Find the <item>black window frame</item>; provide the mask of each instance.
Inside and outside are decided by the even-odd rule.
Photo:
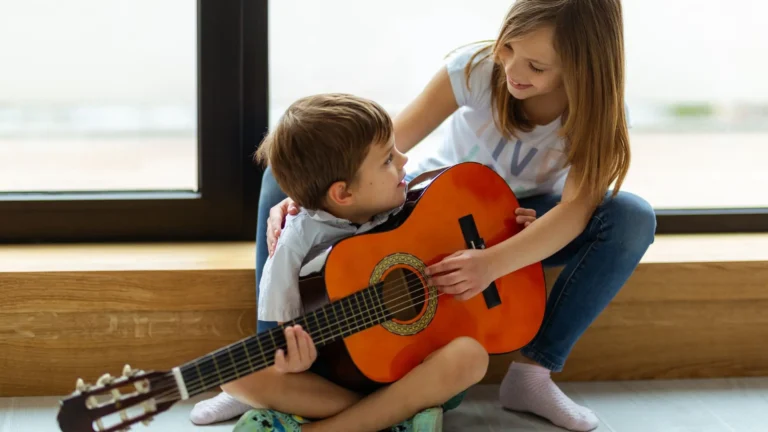
[[[254,240],[256,218],[262,170],[252,162],[252,155],[268,126],[269,99],[268,32],[268,0],[246,0],[232,1],[198,0],[198,32],[199,192],[128,192],[73,194],[0,194],[0,241],[11,242],[207,240]],[[722,209],[656,209],[658,234],[674,234],[768,232],[768,208],[726,208]]]
[[[253,239],[255,234],[256,212],[262,170],[252,162],[252,155],[268,125],[268,88],[267,1],[233,1],[197,0],[198,130],[198,191],[47,193],[0,193],[0,241],[9,242],[159,241],[180,240],[191,241]]]
[[[768,232],[768,208],[721,208],[719,209],[655,209],[657,220],[657,234],[705,234],[728,233],[757,233]]]

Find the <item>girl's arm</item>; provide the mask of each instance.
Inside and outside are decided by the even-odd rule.
[[[565,183],[561,202],[544,215],[540,217],[526,229],[514,236],[488,249],[488,256],[489,268],[492,278],[496,279],[526,266],[543,260],[553,255],[567,245],[583,232],[596,208],[587,197],[575,196],[577,176],[573,169],[569,173]]]
[[[557,252],[568,244],[584,231],[596,207],[589,198],[575,196],[577,175],[572,168],[566,180],[561,202],[543,216],[536,219],[525,229],[505,241],[484,250],[463,250],[453,254],[426,269],[431,283],[446,293],[454,295],[460,300],[466,300],[476,295],[484,289],[494,280],[534,263],[541,261]]]
[[[449,116],[459,108],[455,98],[446,67],[444,65],[430,81],[422,92],[401,112],[393,119],[395,135],[395,142],[398,149],[404,154],[414,147],[433,131]]]

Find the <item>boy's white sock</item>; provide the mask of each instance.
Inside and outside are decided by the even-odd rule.
[[[503,407],[514,411],[529,412],[547,419],[556,425],[572,431],[585,432],[595,429],[599,425],[599,420],[591,410],[575,403],[558,388],[551,378],[549,370],[541,366],[512,362],[500,388],[500,400]]]
[[[197,403],[193,408],[190,414],[190,418],[192,422],[198,425],[204,425],[229,420],[239,416],[252,408],[248,405],[244,404],[226,393],[223,392],[212,398]]]

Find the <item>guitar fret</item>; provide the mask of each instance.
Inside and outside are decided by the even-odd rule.
[[[345,301],[346,299],[347,306],[350,310],[351,313],[351,307],[348,298],[342,300],[338,302],[339,306],[344,317],[344,326],[346,329],[345,333],[347,333],[345,337],[352,335],[352,326],[354,323],[354,314],[352,313],[352,317],[349,316],[345,307]]]
[[[357,329],[357,314],[352,303],[353,296],[349,296],[343,300],[339,303],[345,303],[350,312],[351,316],[347,317],[346,316],[347,330],[351,336]],[[343,304],[342,307],[343,310]]]
[[[297,324],[301,326],[304,331],[309,332],[310,329],[308,327],[305,316],[302,316],[294,320],[294,325]],[[298,321],[301,320],[303,321],[303,324]]]
[[[364,295],[366,290],[362,290],[362,291],[355,295],[359,294],[361,298],[362,297],[364,305],[363,312],[364,322],[365,328],[369,327],[367,322],[366,324],[365,319],[366,313],[371,319],[371,328],[373,324],[373,320],[370,315],[367,303],[365,299],[365,295]],[[358,300],[358,306],[360,303],[358,298]]]
[[[351,297],[354,297],[355,301],[356,304],[357,302],[357,315],[361,316],[360,317],[360,320],[362,320],[362,329],[364,330],[368,327],[368,323],[365,322],[365,308],[364,310],[362,306],[360,306],[360,291],[358,291]]]
[[[251,371],[253,371],[255,370],[253,366],[251,358],[246,344],[244,339],[241,343],[242,346],[246,356]]]
[[[369,323],[370,315],[367,309],[367,306],[362,306],[360,302],[360,298],[362,297],[363,291],[355,293],[355,300],[358,305],[359,313],[361,315],[362,329],[366,329],[370,327]]]
[[[341,323],[336,312],[336,303],[332,303],[330,304],[331,308],[332,312],[333,312],[336,323],[339,328],[340,333],[341,337],[344,337],[344,332],[341,326]]]
[[[381,311],[379,311],[379,307],[376,301],[376,287],[375,285],[369,289],[368,290],[368,295],[371,299],[371,303],[373,306],[373,310],[376,315],[376,323],[380,323],[384,321],[381,315]]]
[[[317,311],[313,311],[312,314],[315,319],[315,322],[317,326],[316,335],[313,336],[313,340],[315,340],[321,337],[322,337],[322,326],[321,326],[317,316]],[[318,340],[320,341],[316,341],[316,343],[322,343],[325,341],[323,340]]]
[[[376,296],[377,301],[380,306],[382,316],[381,317],[382,321],[386,321],[388,318],[387,310],[383,300],[384,292],[384,287],[383,283],[374,288],[374,292]]]
[[[376,303],[376,297],[374,297],[376,289],[374,285],[373,287],[366,290],[371,300],[372,305],[373,305],[372,309],[374,312],[376,318],[376,322],[379,323],[381,322],[381,318],[378,311]]]
[[[261,335],[257,335],[255,338],[259,346],[259,350],[261,354],[265,365],[269,364],[269,363],[266,357],[263,347],[261,343],[260,338]]]
[[[276,351],[278,347],[278,346],[275,340],[273,331],[274,329],[268,331],[270,337],[272,342],[273,348]]]
[[[220,382],[222,382],[224,381],[221,375],[220,370],[218,364],[214,355],[210,355],[211,358],[213,362],[219,378]]]
[[[324,314],[326,322],[326,326],[329,330],[330,332],[330,320],[329,320],[327,312],[325,307],[323,307],[322,310]],[[331,333],[332,335],[332,332]]]
[[[197,371],[200,382],[203,387],[207,387],[207,385],[201,372],[198,361],[195,361],[194,364]]]
[[[346,298],[346,303],[344,299],[339,302],[340,307],[344,316],[344,322],[346,330],[345,331],[345,337],[350,336],[354,333],[353,326],[355,322],[354,314],[351,303],[349,302],[349,298],[350,297]],[[349,309],[351,316],[346,315],[347,309]],[[347,307],[345,309],[345,304]]]
[[[240,377],[237,364],[235,361],[231,351],[231,349],[227,348],[226,350],[229,355],[230,359],[232,363],[232,367],[237,378],[239,379]]]

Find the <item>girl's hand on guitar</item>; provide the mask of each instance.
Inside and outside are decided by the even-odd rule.
[[[285,219],[287,215],[294,215],[298,214],[299,208],[291,198],[286,198],[277,205],[271,208],[267,222],[267,243],[270,258],[274,253],[276,244],[284,223]]]
[[[285,332],[285,336],[287,344],[287,356],[281,348],[275,353],[275,366],[276,370],[282,373],[299,373],[308,370],[317,358],[317,354],[316,347],[308,333],[302,329],[298,324],[292,327],[286,327]]]
[[[524,225],[524,227],[527,227],[536,220],[536,211],[532,209],[518,208],[515,210],[516,218],[516,222],[519,224]]]
[[[427,268],[427,274],[430,278],[430,283],[435,286],[442,292],[453,295],[459,300],[464,301],[473,297],[488,287],[493,280],[490,276],[490,267],[488,255],[486,250],[467,249],[457,252],[445,258],[441,261]],[[515,211],[517,223],[527,227],[536,220],[536,211],[532,209],[518,208]]]
[[[488,287],[492,281],[490,277],[488,254],[486,250],[470,249],[457,252],[445,258],[441,261],[427,268],[427,274],[430,278],[430,284],[434,285],[439,291],[449,294],[462,301],[470,299]]]

